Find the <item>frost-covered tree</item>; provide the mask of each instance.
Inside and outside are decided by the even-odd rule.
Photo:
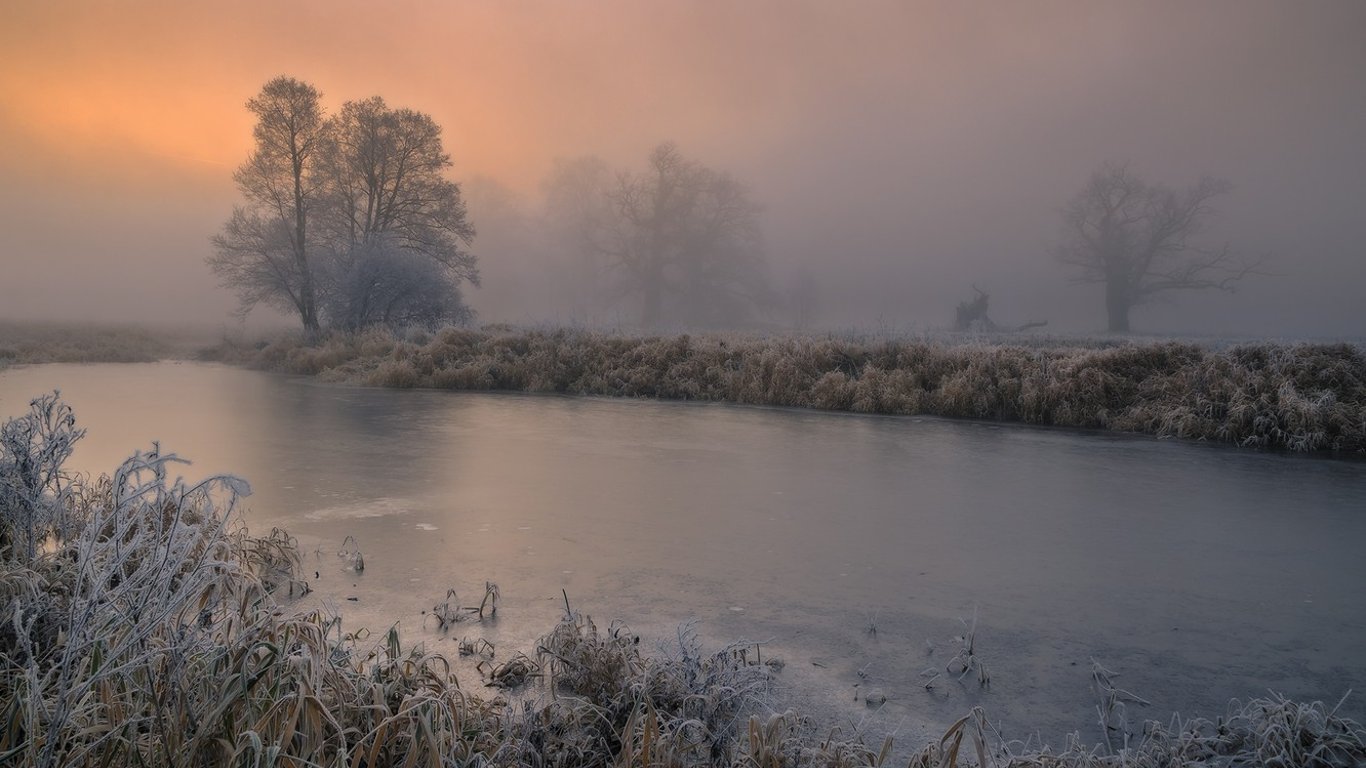
[[[320,328],[314,272],[314,244],[311,239],[311,218],[321,192],[317,167],[326,121],[316,87],[284,75],[268,82],[246,106],[258,119],[253,131],[255,144],[246,162],[233,175],[245,202],[212,240],[215,250],[208,262],[223,284],[237,291],[243,313],[261,302],[283,310],[297,312],[306,331],[316,333]]]
[[[348,331],[378,325],[394,328],[417,326],[430,327],[468,322],[472,313],[462,300],[458,280],[452,272],[426,255],[406,248],[398,238],[382,236],[373,238],[329,262],[325,283],[326,287],[324,309],[331,325]]]
[[[390,109],[380,97],[346,103],[332,118],[324,114],[316,88],[291,78],[281,77],[271,81],[247,105],[258,117],[255,149],[234,177],[246,201],[212,239],[215,251],[208,261],[222,283],[238,293],[243,314],[262,303],[299,314],[306,332],[317,333],[323,322],[349,327],[370,322],[396,323],[395,317],[466,317],[459,290],[462,281],[479,284],[475,256],[466,249],[475,235],[458,184],[444,177],[452,163],[442,144],[441,129],[429,115],[409,109]]]
[[[1144,182],[1123,165],[1107,165],[1095,173],[1063,210],[1063,232],[1057,255],[1061,262],[1074,268],[1077,282],[1103,284],[1110,332],[1128,332],[1131,309],[1152,299],[1156,294],[1181,290],[1234,290],[1239,281],[1256,271],[1256,264],[1235,260],[1227,245],[1211,248],[1193,242],[1214,210],[1211,201],[1232,188],[1227,181],[1207,177],[1182,190]]]

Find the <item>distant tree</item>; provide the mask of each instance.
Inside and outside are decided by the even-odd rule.
[[[544,218],[550,238],[562,249],[571,251],[596,267],[603,266],[596,261],[607,249],[605,241],[615,228],[616,209],[610,197],[616,185],[616,177],[607,163],[597,156],[588,155],[576,158],[556,160],[553,170],[540,186],[544,200]]]
[[[452,164],[442,145],[440,128],[428,115],[408,109],[391,109],[378,97],[345,104],[331,119],[323,113],[316,88],[283,76],[269,82],[247,106],[258,116],[255,149],[235,177],[246,201],[212,239],[216,251],[208,261],[223,284],[237,291],[244,314],[260,303],[298,312],[307,332],[316,334],[323,321],[348,328],[375,322],[397,324],[404,317],[457,317],[466,315],[458,288],[463,280],[479,284],[475,257],[466,249],[475,234],[457,184],[442,175]]]
[[[247,108],[258,117],[253,133],[255,145],[246,162],[234,173],[234,179],[247,204],[237,207],[223,230],[212,238],[216,252],[208,262],[224,284],[238,291],[243,313],[259,303],[297,312],[307,332],[316,333],[320,328],[314,272],[310,220],[319,196],[319,180],[316,169],[325,123],[319,92],[311,85],[285,76],[269,80],[258,95],[247,102]]]
[[[638,301],[639,323],[652,328],[667,320],[697,325],[718,325],[745,320],[756,308],[773,302],[773,294],[765,279],[758,205],[744,186],[732,177],[685,158],[671,142],[653,149],[644,172],[613,172],[603,160],[591,156],[559,161],[542,188],[545,198],[545,220],[550,238],[564,250],[578,254],[585,269],[602,274],[613,284],[608,295]]]
[[[566,294],[566,306],[581,317],[603,311],[613,298],[605,285],[610,263],[611,243],[620,235],[616,207],[610,197],[617,184],[616,173],[598,156],[587,155],[569,159],[557,159],[551,172],[541,184],[542,203],[539,222],[542,235],[554,256],[550,261],[558,289]]]
[[[618,275],[620,292],[640,298],[640,323],[647,328],[659,325],[668,310],[673,320],[712,326],[744,320],[756,307],[772,300],[763,269],[763,248],[759,219],[760,207],[736,179],[683,157],[672,143],[663,144],[653,150],[644,173],[620,173],[608,195],[611,215],[588,238],[602,253],[610,269]]]
[[[1256,272],[1256,264],[1234,260],[1227,245],[1212,249],[1192,243],[1213,211],[1212,199],[1231,190],[1229,182],[1208,177],[1182,190],[1144,182],[1122,165],[1105,165],[1064,208],[1063,238],[1056,254],[1061,262],[1076,269],[1076,282],[1104,284],[1109,331],[1128,332],[1130,311],[1158,294],[1171,291],[1212,289],[1232,291],[1244,277]]]

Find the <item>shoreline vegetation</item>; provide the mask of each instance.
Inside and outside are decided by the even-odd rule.
[[[330,382],[381,387],[523,392],[704,401],[896,415],[924,415],[1107,430],[1301,452],[1366,453],[1366,352],[1350,343],[1242,343],[1226,345],[1162,340],[1088,339],[1024,336],[965,337],[942,334],[922,338],[705,334],[634,336],[579,330],[519,330],[491,327],[480,330],[448,328],[436,332],[372,330],[350,334],[333,333],[312,344],[295,334],[253,344],[226,341],[204,353],[203,358],[270,371],[315,376]]]
[[[1355,343],[1181,341],[1150,338],[1066,337],[1039,334],[799,335],[725,333],[641,335],[569,329],[459,328],[331,333],[312,343],[296,332],[253,343],[239,338],[209,342],[207,335],[110,326],[0,322],[0,366],[52,363],[133,362],[194,358],[360,386],[518,392],[722,402],[889,415],[920,415],[1114,431],[1326,455],[1366,453],[1366,349]]]
[[[620,624],[601,631],[587,616],[570,611],[536,644],[535,657],[515,654],[489,673],[489,683],[536,694],[514,700],[456,680],[451,659],[402,642],[394,629],[375,644],[344,634],[335,614],[291,611],[292,598],[308,591],[295,541],[281,529],[253,537],[237,519],[238,500],[251,491],[242,479],[217,476],[192,485],[168,477],[180,459],[153,446],[97,481],[67,474],[62,465],[82,435],[70,408],[49,394],[0,428],[0,763],[23,768],[96,765],[195,766],[642,766],[848,767],[886,765],[894,744],[845,740],[791,711],[775,713],[765,707],[768,683],[780,669],[752,660],[736,647],[704,652],[690,633],[681,630],[677,652],[649,656]],[[1366,729],[1318,702],[1305,704],[1276,697],[1232,703],[1225,717],[1117,727],[1120,746],[1085,746],[1076,736],[1059,750],[1001,740],[982,709],[975,708],[906,760],[912,768],[980,765],[1029,767],[1211,765],[1360,765],[1366,758]]]
[[[187,338],[130,325],[110,325],[58,323],[12,322],[0,320],[0,371],[10,365],[58,363],[153,362],[189,350],[193,342]]]

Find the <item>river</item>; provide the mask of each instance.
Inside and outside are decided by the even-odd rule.
[[[89,432],[72,461],[81,472],[109,472],[133,450],[159,439],[162,449],[193,460],[187,477],[229,472],[251,481],[246,520],[255,531],[279,524],[298,536],[315,596],[343,614],[349,626],[384,630],[398,621],[405,639],[455,654],[455,639],[485,637],[504,653],[525,650],[564,613],[564,600],[601,623],[621,618],[650,643],[666,643],[690,620],[709,645],[743,639],[764,642],[763,655],[783,659],[774,706],[799,706],[829,725],[915,742],[979,703],[1008,739],[1037,733],[1053,743],[1077,729],[1088,742],[1101,738],[1089,672],[1092,658],[1121,675],[1116,682],[1152,703],[1129,711],[1130,720],[1221,714],[1228,699],[1277,693],[1332,702],[1366,683],[1366,462],[1305,457],[1105,433],[709,404],[348,388],[211,364],[167,364],[42,365],[0,371],[0,417],[20,414],[31,397],[58,388]],[[496,622],[465,622],[445,636],[422,619],[453,587],[466,604],[478,604],[486,579],[500,585],[502,605]],[[976,653],[991,674],[989,687],[940,673],[976,616]],[[356,575],[335,555],[347,535],[359,543],[367,568]],[[1341,710],[1359,720],[1366,711],[1366,691],[1359,691]]]

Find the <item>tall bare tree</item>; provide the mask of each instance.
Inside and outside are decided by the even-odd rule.
[[[311,217],[319,196],[319,179],[316,168],[326,120],[316,87],[283,75],[268,82],[259,94],[247,102],[248,109],[258,117],[253,133],[255,146],[245,163],[235,172],[234,179],[247,204],[237,207],[223,230],[212,238],[216,253],[208,259],[211,267],[225,285],[238,289],[244,313],[260,302],[297,312],[307,333],[318,333],[320,326],[316,284],[312,260]]]
[[[1232,188],[1227,181],[1207,177],[1184,189],[1148,184],[1131,173],[1126,165],[1110,164],[1097,171],[1063,210],[1063,237],[1057,253],[1060,262],[1075,268],[1077,283],[1103,283],[1110,332],[1128,332],[1130,311],[1160,293],[1183,290],[1234,290],[1239,281],[1256,271],[1257,264],[1235,259],[1227,245],[1210,248],[1193,242],[1214,210],[1211,201]]]
[[[756,305],[767,303],[772,297],[763,272],[763,249],[759,219],[760,207],[750,197],[747,189],[732,177],[683,157],[673,143],[664,143],[651,152],[647,169],[639,174],[621,173],[608,196],[615,214],[594,239],[613,269],[620,275],[622,292],[639,295],[642,326],[655,327],[665,318],[666,309],[672,309],[672,319],[699,324],[720,324],[743,319]]]

